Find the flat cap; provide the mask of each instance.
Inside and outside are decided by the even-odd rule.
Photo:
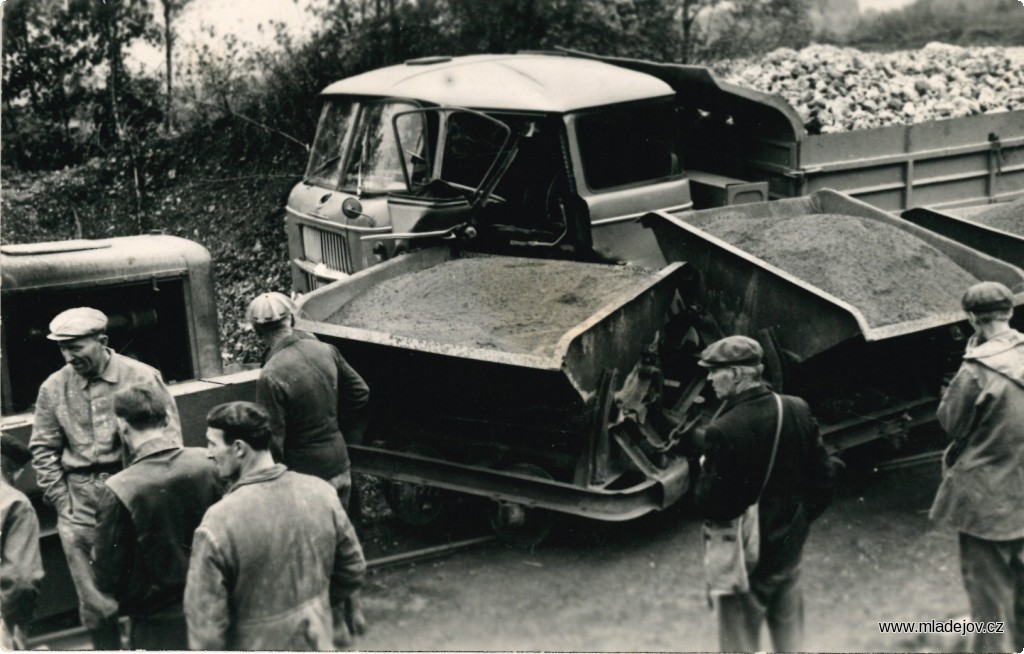
[[[964,294],[961,301],[963,309],[967,312],[980,313],[995,311],[1005,311],[1013,308],[1013,295],[1009,288],[999,282],[985,281],[970,287]]]
[[[756,365],[761,363],[763,356],[763,349],[757,341],[749,337],[738,335],[723,338],[713,343],[702,352],[698,364],[703,367],[710,368],[738,365]]]
[[[252,300],[248,306],[246,313],[247,321],[253,324],[261,324],[278,321],[296,313],[297,307],[293,300],[286,295],[278,292],[269,292],[261,294]]]
[[[65,341],[105,332],[108,322],[107,316],[101,311],[87,307],[80,307],[67,310],[57,315],[49,324],[50,333],[47,338],[54,341]]]
[[[7,457],[19,465],[24,465],[30,461],[32,457],[31,453],[27,446],[18,439],[12,434],[4,433],[0,439],[0,455]]]

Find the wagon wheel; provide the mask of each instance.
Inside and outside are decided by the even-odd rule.
[[[381,493],[390,510],[405,524],[416,527],[423,527],[436,522],[444,515],[450,499],[448,492],[438,488],[412,482],[405,482],[388,479],[381,479]],[[416,446],[406,449],[409,453],[432,457],[438,456],[434,450],[421,446]]]
[[[444,491],[434,487],[408,482],[402,482],[385,479],[382,482],[382,494],[390,510],[405,524],[416,527],[423,527],[436,522],[444,515],[447,502]]]
[[[493,505],[490,517],[491,524],[496,533],[507,543],[516,547],[531,548],[541,544],[548,536],[552,529],[554,516],[551,511],[526,506],[515,502],[499,501]],[[550,480],[551,476],[543,469],[535,465],[527,463],[517,463],[508,467],[507,471]]]

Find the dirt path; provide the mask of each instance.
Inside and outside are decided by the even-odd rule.
[[[697,523],[678,510],[628,523],[597,526],[572,522],[565,536],[531,553],[499,546],[487,547],[414,568],[388,570],[372,575],[363,596],[373,631],[358,644],[362,650],[506,650],[619,651],[715,650],[717,642],[714,619],[704,602]],[[922,651],[936,645],[909,637],[880,634],[877,622],[885,620],[943,620],[966,613],[966,602],[959,577],[955,533],[930,527],[925,513],[938,480],[937,465],[873,476],[857,491],[847,488],[812,531],[805,555],[804,577],[808,649],[822,651]]]

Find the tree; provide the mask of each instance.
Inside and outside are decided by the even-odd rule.
[[[164,112],[164,126],[165,132],[170,133],[173,127],[173,48],[175,37],[172,23],[191,0],[159,0],[161,5],[164,25],[163,34],[163,40],[165,48],[166,96]]]

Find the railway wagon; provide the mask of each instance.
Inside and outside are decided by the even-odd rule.
[[[398,514],[420,521],[438,510],[445,490],[495,499],[493,524],[511,542],[533,542],[547,534],[552,511],[620,521],[669,506],[688,490],[692,462],[691,435],[714,405],[694,356],[704,344],[727,332],[755,336],[766,348],[769,378],[780,389],[806,395],[822,422],[827,446],[836,452],[883,437],[894,437],[933,419],[943,376],[955,369],[965,337],[955,291],[932,297],[901,313],[882,303],[891,283],[906,283],[915,266],[930,265],[923,274],[935,276],[943,265],[959,284],[987,278],[1008,284],[1024,304],[1024,271],[841,194],[822,190],[809,197],[693,212],[683,217],[660,211],[642,219],[669,264],[659,270],[538,255],[536,249],[483,222],[451,233],[449,241],[390,260],[301,297],[299,326],[336,345],[373,387],[373,412],[366,442],[351,445],[354,469],[386,479],[386,495]],[[837,290],[825,284],[830,278],[802,277],[696,226],[738,221],[737,234],[756,234],[763,220],[780,225],[797,218],[828,220],[837,229],[847,222],[914,249],[916,259],[875,278]],[[859,243],[845,241],[838,250],[806,254],[837,276],[857,280],[861,263],[841,254],[859,250]]]

